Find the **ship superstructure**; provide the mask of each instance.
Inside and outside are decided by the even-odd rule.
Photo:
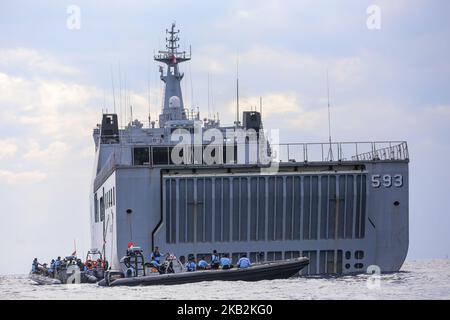
[[[172,252],[183,260],[190,256],[208,256],[214,249],[221,253],[228,253],[235,262],[244,252],[254,261],[271,261],[306,256],[310,258],[310,264],[304,272],[310,274],[364,272],[370,265],[376,265],[383,271],[398,271],[403,263],[408,251],[408,172],[409,156],[406,142],[353,142],[301,143],[285,144],[271,141],[264,130],[260,112],[246,110],[233,126],[222,126],[218,120],[200,119],[199,113],[189,111],[184,104],[180,82],[184,79],[178,65],[191,59],[191,54],[180,50],[178,32],[173,24],[167,36],[166,50],[158,52],[154,60],[165,65],[160,67],[161,79],[165,86],[163,107],[157,126],[155,121],[147,127],[137,120],[133,120],[124,128],[119,128],[117,114],[105,114],[93,134],[96,151],[95,169],[91,197],[91,223],[92,247],[100,249],[113,268],[120,269],[120,259],[126,252],[127,244],[131,241],[142,247],[147,257],[156,245],[164,252]]]

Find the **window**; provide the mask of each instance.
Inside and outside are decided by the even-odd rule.
[[[252,263],[257,263],[264,262],[265,260],[265,253],[263,252],[253,252],[251,253],[250,254],[250,259]]]
[[[282,252],[267,252],[267,261],[277,261],[282,260]]]
[[[300,252],[298,251],[286,251],[285,254],[285,259],[294,259],[299,257],[300,256]]]
[[[105,217],[105,206],[104,199],[102,196],[100,199],[100,221],[104,221]]]
[[[97,224],[99,221],[99,202],[97,198],[97,194],[95,194],[94,199],[94,219]]]
[[[168,147],[154,147],[152,150],[153,155],[152,153],[153,164],[156,165],[168,165],[169,163],[169,151],[170,151]]]
[[[149,148],[147,147],[139,147],[133,149],[133,165],[138,166],[146,165],[150,163],[149,156]]]

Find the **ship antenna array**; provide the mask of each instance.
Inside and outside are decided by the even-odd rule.
[[[239,114],[240,110],[239,93],[239,54],[237,57],[237,62],[236,66],[237,66],[236,70],[237,74],[236,91],[236,127],[240,126],[239,125]]]
[[[328,119],[328,123],[329,143],[329,148],[328,157],[331,162],[333,159],[332,141],[331,130],[331,118],[330,101],[330,97],[329,78],[329,72],[327,68],[327,97]]]
[[[261,96],[260,98],[260,116],[262,117],[263,102],[263,98]]]
[[[115,93],[114,79],[113,74],[113,68],[111,64],[111,81],[112,85],[113,97],[114,108],[114,112],[116,112],[116,108]]]

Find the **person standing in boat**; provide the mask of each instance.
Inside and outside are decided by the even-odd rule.
[[[37,258],[34,258],[32,264],[32,272],[33,274],[38,273],[39,267],[39,263]]]
[[[211,269],[219,269],[220,265],[220,256],[217,252],[217,250],[214,250],[212,255],[211,256]]]
[[[249,268],[251,265],[251,261],[248,259],[246,254],[244,254],[239,260],[237,264],[237,267],[241,269]]]
[[[55,261],[53,258],[50,263],[50,265],[48,271],[50,276],[53,277],[54,277],[55,273],[54,275],[55,269]]]
[[[60,271],[61,265],[61,258],[59,255],[55,262],[55,273],[58,273],[59,269]]]

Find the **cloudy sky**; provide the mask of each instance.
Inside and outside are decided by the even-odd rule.
[[[75,240],[80,254],[89,248],[89,208],[88,197],[93,164],[94,146],[91,134],[104,109],[112,110],[111,69],[116,86],[117,111],[121,113],[123,124],[129,115],[119,97],[118,86],[120,72],[123,101],[125,84],[134,114],[145,122],[149,111],[155,119],[161,104],[161,86],[158,80],[158,65],[151,60],[153,53],[164,46],[165,30],[174,20],[182,30],[181,44],[187,48],[192,44],[193,60],[182,67],[186,75],[183,85],[186,105],[200,108],[204,115],[208,113],[208,73],[210,78],[211,99],[209,113],[218,112],[223,123],[233,122],[236,60],[239,55],[242,103],[247,108],[257,105],[260,96],[264,97],[265,127],[278,128],[283,141],[320,142],[327,140],[326,73],[329,69],[331,89],[333,139],[342,141],[407,140],[410,148],[410,243],[409,258],[444,258],[450,254],[450,210],[449,191],[450,171],[447,167],[450,156],[450,42],[449,1],[389,0],[320,1],[316,0],[177,1],[66,1],[0,1],[0,273],[24,273],[29,270],[32,257],[37,256],[44,260],[71,252]],[[368,29],[367,7],[377,5],[381,11],[381,29]],[[80,10],[80,29],[68,28],[69,5],[76,5]]]

